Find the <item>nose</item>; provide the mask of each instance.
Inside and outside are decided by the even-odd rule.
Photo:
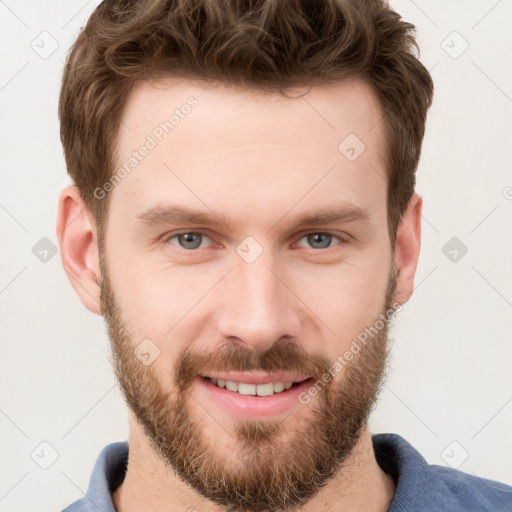
[[[286,273],[282,265],[278,265],[269,251],[264,251],[256,261],[249,264],[236,254],[234,256],[234,268],[225,278],[221,292],[224,297],[218,323],[219,335],[224,338],[258,351],[265,351],[282,338],[294,338],[299,335],[300,321],[299,301],[291,290],[293,286],[286,277]]]

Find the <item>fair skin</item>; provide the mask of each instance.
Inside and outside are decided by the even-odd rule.
[[[351,341],[379,314],[391,264],[398,269],[394,301],[404,304],[411,296],[420,247],[421,196],[414,194],[399,226],[394,254],[388,237],[384,155],[385,147],[381,107],[369,86],[357,80],[334,86],[312,87],[305,99],[263,95],[216,86],[207,87],[187,80],[170,79],[155,88],[145,82],[134,89],[128,101],[121,126],[118,160],[120,167],[172,111],[194,96],[199,104],[111,191],[105,252],[112,284],[136,340],[155,339],[161,352],[154,364],[162,388],[172,390],[172,364],[187,346],[209,349],[226,339],[261,352],[285,336],[300,339],[306,351],[320,349],[333,361],[348,348]],[[189,506],[205,512],[222,510],[192,490],[156,456],[135,417],[130,414],[130,456],[126,479],[113,495],[116,511],[157,510],[186,510]],[[78,296],[88,309],[99,315],[101,271],[99,265],[96,224],[73,185],[63,189],[59,202],[58,234],[63,265]],[[365,429],[343,470],[302,507],[304,512],[346,510],[387,511],[395,486],[375,461],[370,433]],[[210,404],[202,386],[196,385],[188,404],[192,417],[204,426],[202,434],[235,469],[233,424],[241,413]],[[178,224],[170,220],[150,225],[136,220],[144,211],[173,204],[227,219],[230,225]],[[328,207],[355,207],[365,210],[368,217],[291,228],[296,217]],[[299,403],[287,412],[281,440],[296,433],[294,429],[312,411]],[[354,134],[365,143],[366,150],[352,163],[337,148],[348,134]],[[235,250],[248,235],[255,239],[263,252],[249,264]],[[200,249],[181,248],[175,233],[204,232]],[[332,233],[332,245],[325,250],[309,246],[306,234]]]

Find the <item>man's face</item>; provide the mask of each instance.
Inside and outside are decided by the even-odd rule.
[[[123,119],[117,163],[120,168],[138,150],[137,163],[111,193],[102,264],[102,310],[109,326],[116,373],[128,402],[155,452],[191,486],[214,502],[234,510],[264,510],[304,503],[338,470],[354,448],[378,392],[386,360],[387,325],[375,322],[391,308],[395,282],[387,223],[384,142],[379,104],[368,86],[357,80],[335,87],[314,87],[303,99],[236,91],[219,86],[202,87],[185,80],[170,80],[159,85],[139,84],[129,98]],[[192,96],[194,108],[182,108],[167,134],[161,125]],[[176,208],[209,215],[214,221],[185,219]],[[303,220],[327,211],[347,212],[336,219]],[[363,343],[361,333],[372,327],[378,332]],[[352,348],[353,359],[342,356]]]

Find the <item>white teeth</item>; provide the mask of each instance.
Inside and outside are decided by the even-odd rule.
[[[256,396],[270,396],[276,393],[280,393],[291,388],[294,382],[278,382],[262,384],[239,383],[232,381],[227,381],[220,379],[213,379],[212,382],[214,382],[218,387],[225,388],[230,391],[237,392],[243,395]]]
[[[273,394],[274,394],[274,384],[272,383],[268,383],[266,384],[261,384],[257,385],[256,390],[256,394],[259,396],[269,396]]]
[[[236,382],[230,381],[226,381],[225,383],[226,389],[228,389],[230,391],[238,392],[239,386],[240,385]]]
[[[284,383],[282,382],[278,382],[274,383],[274,392],[277,393],[282,392],[284,389]]]
[[[238,393],[245,395],[256,395],[256,385],[254,384],[240,383],[238,385]]]

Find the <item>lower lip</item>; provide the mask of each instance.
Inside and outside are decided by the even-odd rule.
[[[288,412],[296,406],[301,404],[299,400],[299,395],[310,387],[311,383],[309,379],[293,386],[288,390],[268,396],[260,397],[261,396],[244,395],[221,388],[209,381],[199,376],[198,381],[201,390],[208,396],[208,400],[218,404],[229,413],[235,416],[247,418],[266,417],[276,416]]]

